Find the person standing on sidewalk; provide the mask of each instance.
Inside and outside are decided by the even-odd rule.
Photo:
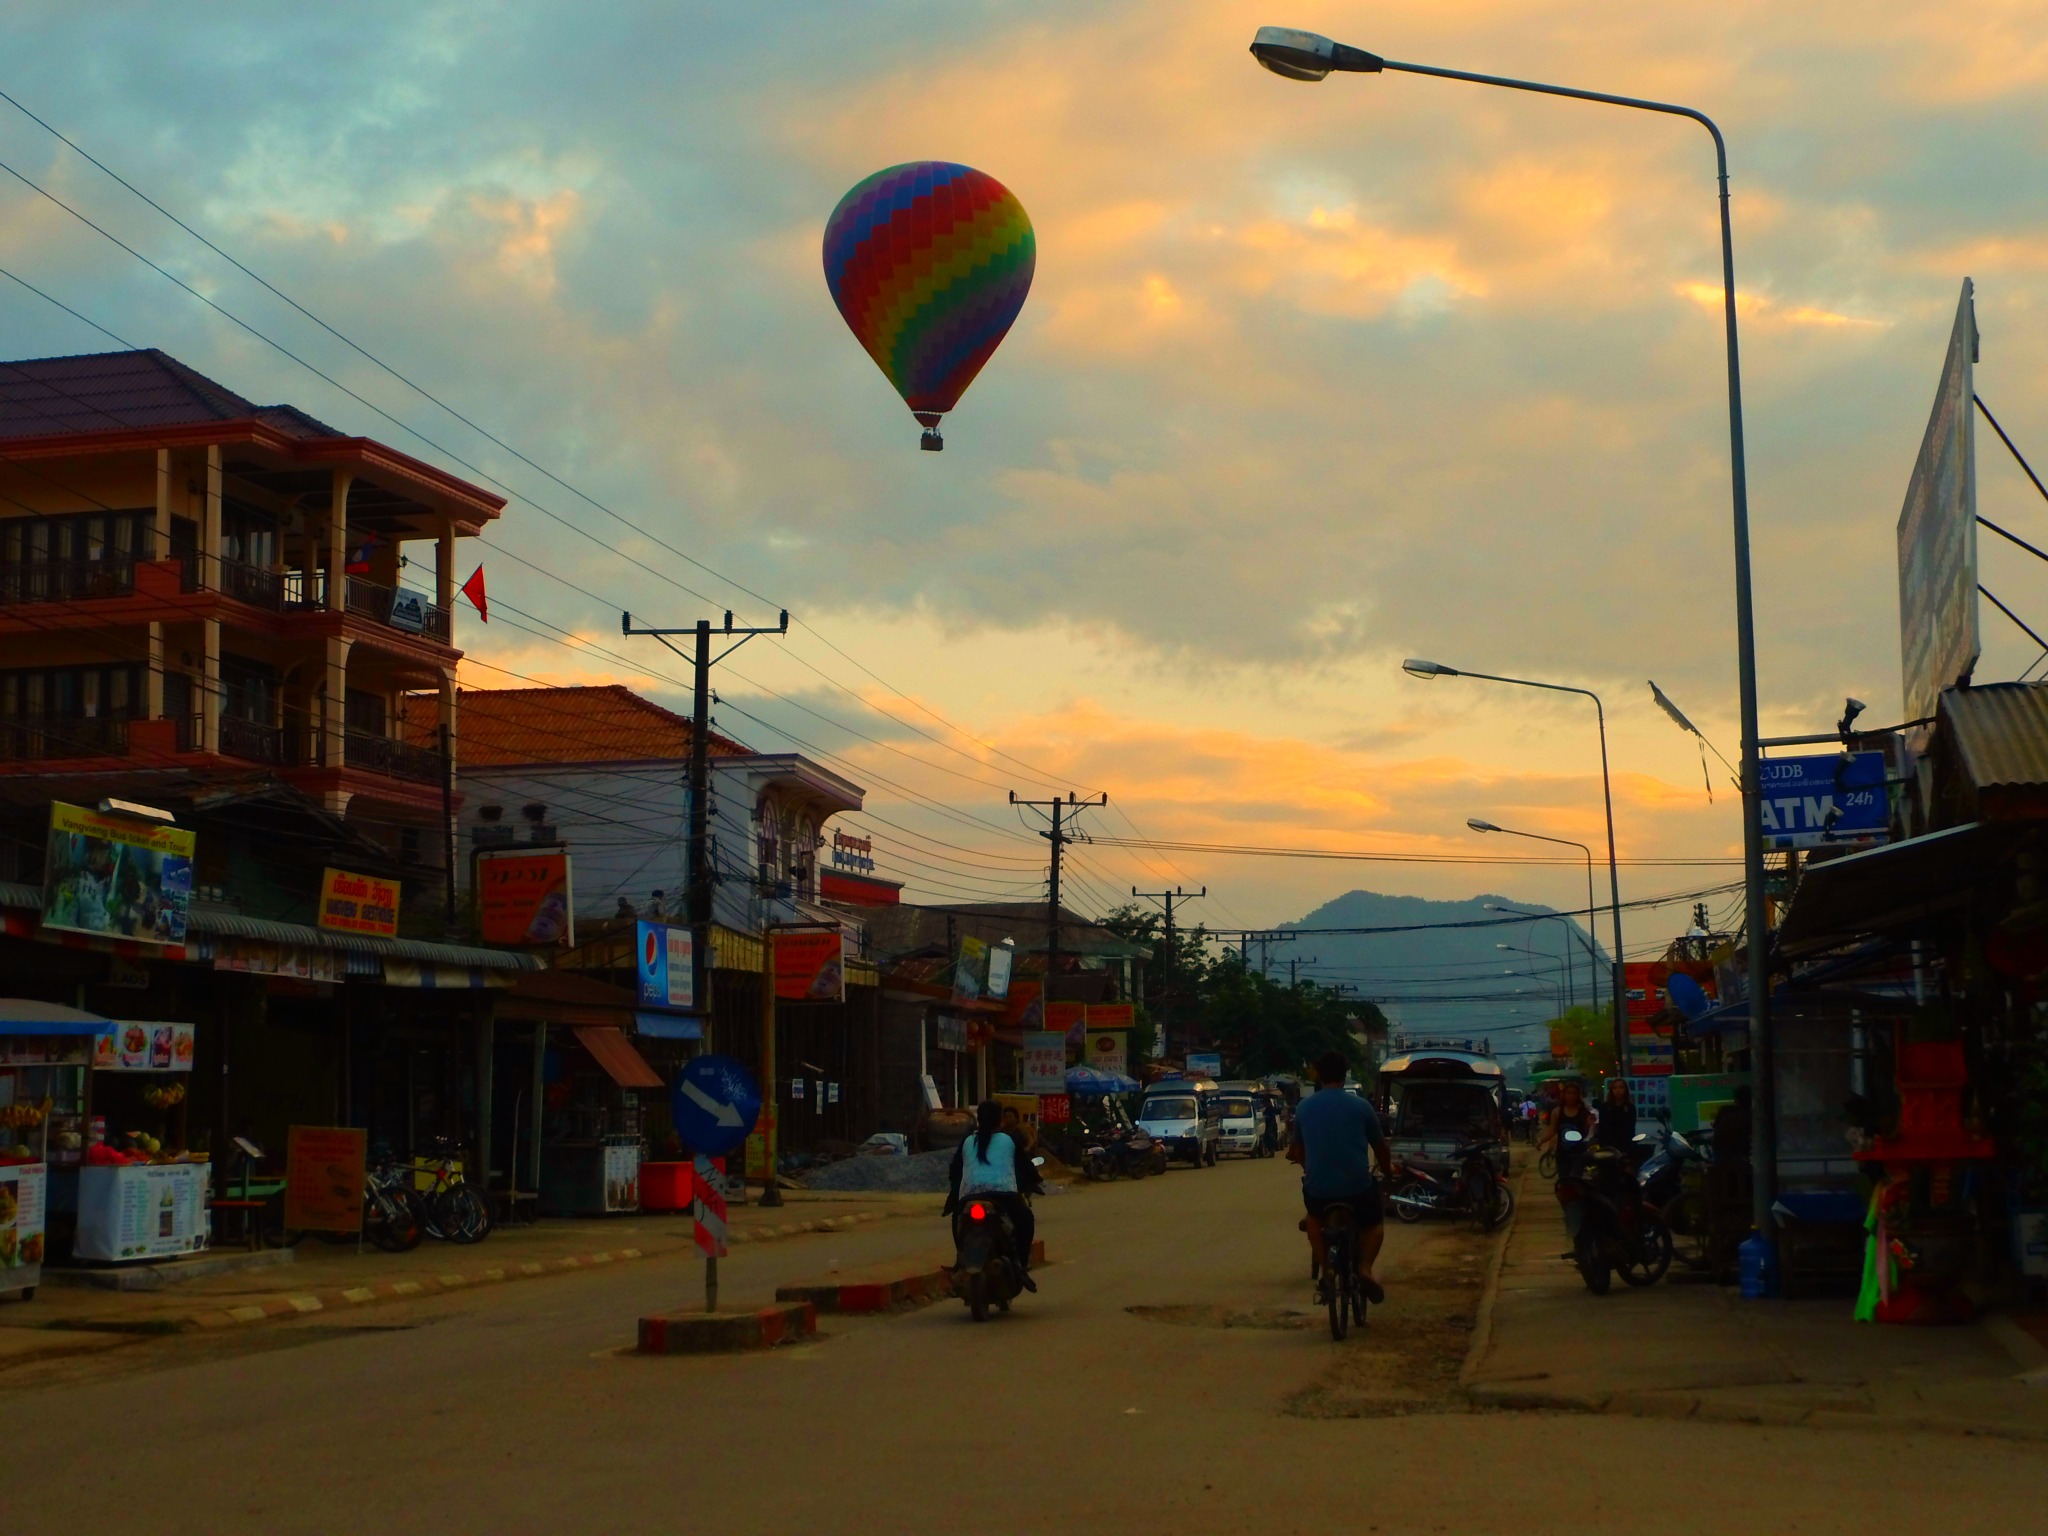
[[[1637,1111],[1629,1088],[1625,1080],[1618,1076],[1609,1080],[1603,1100],[1599,1108],[1595,1139],[1598,1144],[1627,1155],[1630,1151],[1637,1129]]]

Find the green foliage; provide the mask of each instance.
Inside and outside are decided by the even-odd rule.
[[[1552,1021],[1553,1031],[1561,1031],[1571,1048],[1573,1065],[1591,1079],[1613,1074],[1617,1065],[1610,1011],[1575,1006],[1562,1018]]]
[[[1253,1077],[1276,1073],[1304,1074],[1319,1055],[1336,1049],[1357,1069],[1365,1066],[1364,1048],[1354,1032],[1354,1023],[1383,1023],[1375,1006],[1346,999],[1333,989],[1306,981],[1290,988],[1233,964],[1217,968],[1203,1000],[1203,1024],[1235,1075]]]

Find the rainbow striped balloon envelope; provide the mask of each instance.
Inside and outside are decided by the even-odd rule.
[[[1022,204],[999,181],[973,168],[948,162],[926,161],[895,166],[866,177],[841,199],[824,229],[823,260],[828,287],[846,323],[925,428],[921,447],[941,450],[939,418],[953,407],[1004,338],[1023,307],[1035,268],[1035,236]]]

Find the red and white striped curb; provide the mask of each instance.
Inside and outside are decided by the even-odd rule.
[[[427,1297],[462,1289],[585,1270],[646,1257],[642,1249],[625,1248],[592,1254],[510,1264],[470,1274],[451,1273],[428,1275],[321,1292],[280,1295],[218,1311],[195,1313],[181,1321],[185,1329],[215,1329],[328,1311],[344,1311],[368,1305]]]

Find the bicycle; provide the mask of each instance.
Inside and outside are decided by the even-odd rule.
[[[1353,1321],[1364,1323],[1368,1305],[1359,1284],[1357,1269],[1358,1236],[1353,1209],[1346,1204],[1331,1204],[1321,1218],[1324,1248],[1319,1289],[1327,1309],[1332,1341],[1343,1342]]]
[[[479,1242],[490,1233],[494,1225],[488,1202],[477,1187],[469,1184],[453,1171],[456,1154],[444,1148],[428,1167],[417,1163],[388,1165],[378,1170],[378,1181],[382,1188],[399,1190],[419,1212],[427,1235],[464,1245]],[[417,1175],[432,1180],[425,1190],[417,1187]]]

